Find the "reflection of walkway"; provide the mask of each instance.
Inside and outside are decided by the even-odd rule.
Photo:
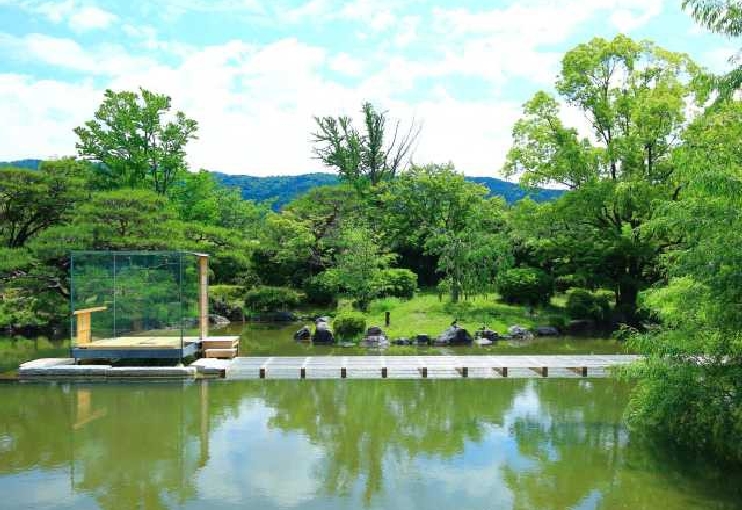
[[[365,378],[369,379],[386,378],[462,378],[551,377],[605,377],[608,373],[607,369],[612,366],[627,364],[638,360],[640,356],[628,355],[546,355],[542,356],[324,356],[302,357],[241,357],[220,362],[227,379],[247,379],[264,378],[285,379],[308,378]]]

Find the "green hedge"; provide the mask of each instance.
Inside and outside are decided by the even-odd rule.
[[[605,323],[609,321],[611,316],[611,305],[610,303],[613,293],[606,291],[601,291],[593,292],[580,288],[572,288],[567,293],[566,311],[571,319],[589,319],[594,320],[599,323]]]
[[[396,297],[406,299],[412,299],[418,288],[418,275],[409,269],[383,269],[378,272],[378,285],[380,297]]]
[[[362,335],[366,329],[366,319],[363,314],[356,312],[344,312],[337,315],[334,319],[332,325],[334,333],[338,338],[347,339],[353,338]]]
[[[529,305],[548,304],[554,293],[554,283],[552,278],[543,271],[535,268],[514,268],[506,271],[501,274],[498,279],[498,291],[501,296],[507,303],[514,304],[525,304]]]
[[[304,294],[287,287],[259,286],[247,291],[245,298],[245,305],[248,310],[255,312],[270,312],[283,311],[290,307],[295,307],[305,298]]]

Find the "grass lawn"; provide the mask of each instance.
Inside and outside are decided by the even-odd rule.
[[[411,337],[418,334],[427,334],[431,336],[439,336],[456,318],[459,326],[466,328],[473,335],[475,330],[485,325],[501,334],[506,333],[508,326],[517,325],[531,327],[564,323],[565,316],[564,309],[555,303],[547,307],[537,307],[530,314],[528,307],[507,305],[501,302],[497,295],[480,296],[456,303],[450,303],[445,295],[441,301],[436,292],[422,291],[410,300],[402,300],[395,298],[388,298],[371,301],[367,315],[367,326],[381,326],[390,338]],[[390,327],[384,327],[384,314],[388,310],[391,315]],[[341,303],[340,307],[348,307],[347,303]]]

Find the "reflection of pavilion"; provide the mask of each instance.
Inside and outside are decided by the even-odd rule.
[[[219,349],[211,352],[229,357],[236,355],[236,337],[213,339],[217,344],[211,345],[208,331],[208,255],[177,251],[78,251],[71,254],[70,284],[72,310],[72,357],[79,359],[93,358],[102,359],[138,358],[183,359],[209,347]]]
[[[194,498],[196,493],[195,474],[208,463],[209,449],[209,428],[208,381],[203,380],[198,383],[165,384],[160,387],[133,385],[126,394],[122,395],[120,386],[96,385],[74,387],[70,425],[71,450],[69,476],[71,490],[92,495],[102,508],[167,508]],[[144,401],[153,412],[143,412],[141,406]]]

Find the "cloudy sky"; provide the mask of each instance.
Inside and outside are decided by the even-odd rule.
[[[191,167],[254,175],[296,174],[323,169],[310,155],[313,115],[356,114],[364,100],[372,101],[401,120],[415,119],[424,125],[415,155],[416,162],[452,162],[469,175],[498,175],[520,107],[537,89],[552,89],[561,55],[568,49],[595,36],[611,37],[620,31],[637,38],[650,38],[671,50],[688,52],[703,66],[722,71],[735,48],[734,42],[707,33],[680,10],[680,0],[349,0],[0,0],[0,160],[56,157],[75,154],[73,128],[91,117],[106,88],[133,89],[140,86],[171,95],[175,106],[200,122],[200,138],[188,150]]]

